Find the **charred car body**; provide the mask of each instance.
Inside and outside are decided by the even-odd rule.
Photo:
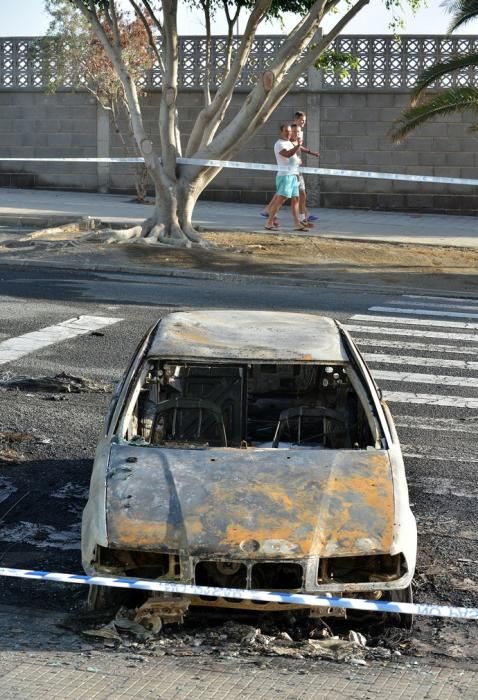
[[[336,320],[309,314],[237,311],[200,311],[171,314],[159,322],[144,339],[114,395],[94,463],[89,499],[83,515],[82,538],[83,565],[88,574],[131,576],[213,586],[409,600],[416,556],[416,524],[410,509],[402,455],[391,415],[354,343]],[[190,597],[190,604],[271,609],[283,606],[230,599]]]

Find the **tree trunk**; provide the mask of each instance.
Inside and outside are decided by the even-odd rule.
[[[198,197],[202,190],[199,185],[180,180],[165,187],[158,178],[153,178],[156,192],[154,213],[141,225],[141,239],[150,244],[157,243],[169,245],[189,247],[206,245],[199,234],[194,228],[192,221],[192,214]]]

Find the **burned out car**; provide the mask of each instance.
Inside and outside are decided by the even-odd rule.
[[[312,314],[214,310],[172,313],[153,327],[141,344],[114,395],[94,463],[89,499],[82,520],[82,561],[87,574],[138,577],[220,587],[353,596],[409,601],[416,556],[416,524],[410,509],[401,450],[391,415],[354,343],[337,321]],[[260,610],[283,609],[280,604],[195,596],[185,600],[194,605],[252,608]],[[101,589],[92,589],[93,604]]]

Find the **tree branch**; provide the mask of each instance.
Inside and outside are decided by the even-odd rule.
[[[121,46],[120,35],[118,25],[118,18],[115,5],[114,0],[112,1],[109,6],[111,9],[112,26],[113,40],[114,44],[118,49],[121,53]],[[104,11],[108,15],[108,9]]]
[[[211,57],[211,23],[210,4],[210,0],[200,0],[200,3],[203,10],[205,20],[206,32],[205,63],[205,69],[204,84],[203,88],[205,105],[207,106],[211,103],[210,86],[210,79],[211,73],[210,69]]]
[[[92,12],[86,5],[87,0],[73,0],[75,5],[91,24],[94,31],[116,71],[123,87],[127,102],[129,115],[135,139],[140,150],[151,173],[164,179],[164,174],[158,157],[154,149],[144,153],[140,145],[144,142],[149,142],[143,123],[137,90],[134,82],[130,75],[124,62],[120,51],[112,44],[103,27],[96,12]]]
[[[322,19],[325,13],[326,0],[317,0],[311,8],[309,12],[294,29],[288,36],[283,44],[279,49],[273,62],[269,69],[274,73],[275,79],[275,85],[281,84],[284,77],[287,73],[291,66],[297,63],[298,57],[308,46],[315,35]]]
[[[149,0],[142,0],[143,3],[150,17],[160,33],[163,34],[163,27],[160,21],[157,17],[153,9],[150,4]]]
[[[240,13],[241,7],[239,4],[236,6],[236,10],[233,17],[231,17],[227,0],[223,0],[223,5],[225,13],[228,26],[227,43],[226,50],[225,69],[225,75],[230,70],[231,64],[232,53],[233,43],[233,33],[234,25],[238,19]]]
[[[267,93],[261,82],[258,82],[239,111],[229,124],[209,146],[200,150],[197,154],[198,158],[222,159],[231,157],[250,137],[259,125],[265,122],[271,115],[277,106],[297,79],[320,55],[342,30],[347,23],[367,4],[370,0],[358,0],[326,36],[322,38],[315,48],[299,61],[295,61],[295,57],[303,47],[305,41],[311,42],[315,32],[314,22],[302,22],[301,31],[292,33],[296,39],[292,42],[289,37],[286,42],[288,50],[279,58],[281,80]],[[288,63],[293,63],[293,68],[286,75],[284,69]],[[324,3],[319,1],[315,4],[316,8],[320,13],[320,8]],[[274,63],[270,70],[276,71],[278,67]],[[216,174],[217,170],[211,173],[211,179]]]
[[[314,36],[322,18],[323,10],[326,0],[316,0],[309,13],[293,30],[280,50],[269,69],[274,76],[275,85],[268,93],[264,88],[262,83],[258,83],[239,112],[240,115],[257,90],[261,96],[261,103],[257,106],[257,110],[253,115],[252,119],[259,119],[271,98],[283,81],[290,66],[297,62],[297,57],[307,46]],[[219,111],[214,115],[210,115],[199,146],[201,150],[210,143],[213,136],[222,121],[224,113]],[[249,29],[250,17],[245,33],[247,37],[249,30],[252,37],[249,52],[256,32]],[[232,86],[227,83],[232,76],[232,69],[225,82],[226,86],[231,89],[231,96],[234,88],[235,80]],[[242,126],[250,133],[251,129],[246,125]],[[230,97],[224,107],[224,112],[229,103]],[[214,100],[210,110],[212,111],[214,105]]]
[[[194,125],[188,143],[186,152],[189,156],[210,142],[222,121],[223,117],[232,97],[237,79],[242,69],[246,65],[254,40],[257,28],[270,7],[272,0],[256,0],[255,6],[249,17],[246,28],[236,55],[229,72],[216,92],[215,96],[210,105],[201,111]]]
[[[308,52],[308,54],[298,61],[293,61],[293,67],[288,73],[286,81],[284,83],[288,90],[291,85],[295,83],[300,76],[310,65],[316,61],[323,52],[342,31],[346,25],[350,22],[353,17],[361,11],[363,7],[369,4],[370,0],[358,0],[326,35],[318,42],[315,48]]]
[[[147,33],[150,46],[155,55],[159,65],[161,72],[164,73],[164,66],[161,54],[159,52],[157,47],[152,33],[151,28],[145,16],[139,7],[135,0],[130,0],[130,2],[141,21]]]
[[[177,22],[177,0],[163,0],[163,51],[165,68],[159,116],[159,126],[163,166],[171,182],[176,180],[176,158],[180,148],[176,117],[177,86],[178,80],[178,45]]]

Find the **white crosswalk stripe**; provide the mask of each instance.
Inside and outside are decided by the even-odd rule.
[[[412,308],[394,308],[393,311],[399,314],[411,314],[431,316],[447,316],[461,318],[478,318],[478,313],[473,313],[449,311],[440,311],[433,309],[425,308],[420,308],[416,309]],[[390,311],[390,307],[373,306],[375,307],[370,307],[370,311],[376,312],[379,311]]]
[[[432,367],[441,367],[463,369],[478,370],[478,362],[462,360],[454,360],[437,358],[419,357],[407,355],[403,356],[388,355],[379,353],[362,353],[367,362],[372,363],[378,363],[393,364]]]
[[[478,431],[478,415],[475,419],[471,418],[464,419],[444,418],[431,417],[431,416],[424,417],[402,414],[395,415],[395,424],[397,428],[405,428],[409,430],[467,433],[471,435],[476,435]]]
[[[428,302],[427,305],[427,309],[433,308],[452,309],[459,309],[462,311],[470,310],[471,311],[478,311],[478,305],[468,305],[451,303],[447,304],[443,303]],[[412,307],[416,306],[423,307],[423,301],[407,301],[406,304],[407,307],[411,306]],[[390,301],[389,304],[393,306],[398,305],[404,306],[403,301]]]
[[[430,477],[424,476],[410,482],[410,485],[420,489],[426,493],[450,496],[449,495],[475,499],[478,498],[478,488],[475,483],[467,482],[459,482],[450,478],[444,477]]]
[[[478,377],[459,377],[444,375],[438,375],[409,372],[399,372],[384,370],[374,370],[373,374],[375,378],[396,382],[395,381],[425,384],[430,384],[448,386],[473,387],[478,387]]]
[[[444,449],[435,445],[431,446],[425,445],[410,445],[402,443],[401,447],[404,456],[410,458],[422,460],[424,459],[436,461],[472,463],[478,463],[478,458],[462,457],[448,449]]]
[[[401,299],[415,299],[427,301],[443,301],[453,303],[462,302],[466,303],[470,303],[474,299],[459,297],[449,297],[437,295],[425,295],[407,294],[401,295]]]
[[[394,335],[403,337],[407,337],[429,338],[447,340],[456,340],[474,342],[478,342],[478,335],[474,335],[461,333],[449,333],[445,332],[408,329],[388,327],[378,327],[368,326],[346,323],[344,325],[345,329],[353,332],[368,333],[376,335]],[[354,319],[357,317],[351,317]]]
[[[403,325],[412,325],[438,327],[444,326],[449,328],[460,329],[478,330],[478,324],[476,323],[457,322],[445,320],[415,319],[417,318],[403,318],[391,316],[362,315],[358,314],[353,316],[351,320],[356,321],[376,322]],[[397,310],[386,307],[371,307],[370,310],[378,310],[383,309],[389,312]],[[406,335],[403,329],[402,334]]]
[[[384,391],[383,393],[386,401],[390,403],[400,403],[435,406],[470,408],[478,408],[478,399],[453,396],[431,394],[425,393],[402,392],[396,391]],[[376,376],[375,371],[372,375]]]
[[[453,346],[442,344],[429,344],[417,342],[411,342],[391,340],[381,338],[379,342],[381,348],[389,348],[405,350],[425,351],[429,353],[451,353],[461,355],[465,355],[478,356],[478,349],[473,347],[466,348]],[[364,337],[360,337],[354,334],[355,341],[361,346],[376,345],[376,340]],[[444,334],[447,338],[449,334]],[[351,329],[351,326],[346,327]],[[410,331],[406,333],[409,335]]]
[[[48,327],[6,340],[0,343],[0,364],[6,364],[43,348],[90,332],[120,322],[122,318],[115,318],[83,315],[73,318]]]

